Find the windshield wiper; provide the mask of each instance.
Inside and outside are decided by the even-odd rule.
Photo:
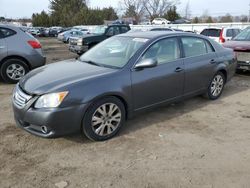
[[[102,68],[102,65],[93,61],[89,60],[80,60],[80,61],[93,65],[97,66],[101,66]]]

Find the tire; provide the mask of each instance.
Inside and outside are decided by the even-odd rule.
[[[210,83],[208,88],[207,91],[206,96],[205,94],[206,98],[207,98],[211,100],[215,100],[219,98],[223,92],[224,87],[226,82],[225,75],[221,72],[217,72]]]
[[[104,141],[109,139],[115,136],[123,125],[125,121],[125,114],[126,116],[125,108],[123,104],[120,100],[115,97],[107,97],[93,103],[89,108],[86,113],[83,119],[82,126],[82,131],[90,140],[97,141]]]
[[[20,79],[29,72],[29,68],[27,64],[23,60],[16,58],[12,58],[14,59],[9,59],[5,61],[1,67],[1,68],[0,72],[2,77],[5,82],[14,84],[18,82],[19,82]]]

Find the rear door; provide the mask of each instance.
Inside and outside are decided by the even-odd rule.
[[[7,45],[4,34],[2,30],[4,28],[0,28],[0,61],[7,56]]]
[[[218,61],[215,51],[210,42],[204,39],[197,37],[181,37],[182,45],[185,58],[184,57],[185,73],[185,79],[184,94],[187,95],[195,93],[200,91],[206,89],[211,78],[214,74],[214,72],[216,67],[217,59]]]

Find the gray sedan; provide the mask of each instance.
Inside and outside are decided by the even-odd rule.
[[[12,83],[16,83],[26,74],[32,69],[45,65],[46,59],[42,52],[41,45],[38,40],[18,27],[7,25],[0,25],[0,76],[7,82]]]
[[[114,136],[124,124],[125,120],[147,109],[185,99],[185,98],[203,94],[209,99],[214,100],[221,96],[224,86],[234,75],[236,66],[236,61],[232,50],[224,48],[209,38],[195,34],[180,32],[140,32],[136,33],[128,33],[109,38],[88,51],[77,60],[70,60],[53,64],[34,70],[24,77],[16,87],[13,94],[13,108],[17,125],[30,133],[46,138],[60,136],[75,132],[81,132],[92,140],[99,141],[105,140]]]

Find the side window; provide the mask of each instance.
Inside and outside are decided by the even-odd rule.
[[[208,30],[206,29],[204,30],[200,33],[201,35],[208,36]]]
[[[114,27],[110,27],[107,32],[108,37],[109,36],[113,36],[114,34]]]
[[[150,47],[143,56],[142,59],[152,58],[157,59],[158,63],[158,64],[162,64],[174,61],[180,58],[180,53],[179,44],[177,38],[167,38],[169,39],[164,39],[157,42]]]
[[[122,26],[121,29],[121,33],[125,33],[129,31],[128,27]]]
[[[116,35],[120,34],[120,32],[119,27],[114,27],[114,35]]]
[[[2,38],[10,37],[11,36],[16,34],[16,32],[10,29],[4,28],[0,28],[1,35],[0,33],[1,36],[2,34]]]
[[[226,33],[226,36],[229,37],[233,37],[233,29],[228,29]]]
[[[205,41],[203,39],[192,37],[184,37],[181,39],[182,41],[185,57],[188,57],[199,56],[207,53],[207,47]]]
[[[207,53],[210,53],[215,52],[215,51],[210,42],[206,41],[205,40],[207,51]]]
[[[233,32],[233,37],[237,36],[241,31],[240,29],[235,29],[233,30],[234,34]]]

